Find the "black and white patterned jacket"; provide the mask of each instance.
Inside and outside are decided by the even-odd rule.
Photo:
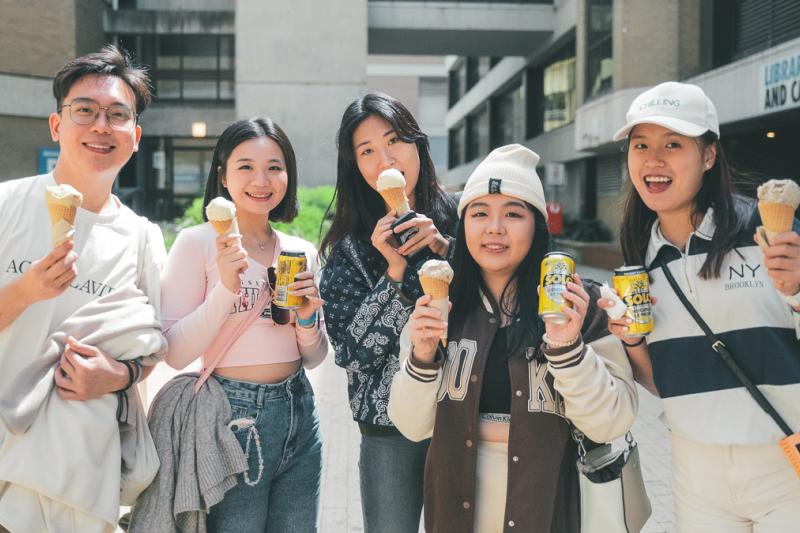
[[[402,283],[393,283],[386,274],[388,263],[371,245],[348,235],[334,248],[322,273],[320,292],[325,301],[324,310],[328,335],[335,350],[335,363],[347,371],[350,404],[354,420],[374,425],[392,426],[387,414],[390,385],[399,367],[399,336],[408,319],[416,301],[422,294],[416,270],[427,260],[438,257],[426,248],[414,256],[406,269]]]

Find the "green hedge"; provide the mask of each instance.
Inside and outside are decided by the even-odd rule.
[[[321,237],[320,228],[323,235],[331,223],[330,219],[323,220],[325,211],[330,203],[334,193],[334,186],[319,186],[317,187],[298,187],[298,201],[300,206],[297,217],[290,223],[274,223],[273,227],[280,231],[306,239],[318,246]],[[180,218],[171,223],[161,224],[168,250],[171,246],[179,229],[203,223],[203,197],[197,197]]]

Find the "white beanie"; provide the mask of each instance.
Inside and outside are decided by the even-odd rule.
[[[536,167],[540,158],[535,152],[518,144],[511,144],[494,149],[476,168],[472,173],[466,183],[458,206],[459,217],[463,215],[464,210],[470,202],[482,196],[490,194],[501,194],[513,197],[529,203],[547,219],[547,214],[545,198],[542,183],[536,171]]]

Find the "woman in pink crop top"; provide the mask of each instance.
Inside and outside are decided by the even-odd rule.
[[[317,285],[319,266],[316,248],[305,240],[273,230],[270,221],[290,221],[297,215],[297,169],[293,147],[282,129],[270,119],[239,120],[224,131],[216,145],[206,187],[204,206],[219,195],[235,202],[239,233],[219,235],[209,223],[185,229],[177,236],[165,266],[162,282],[162,318],[169,344],[167,364],[180,370],[202,355],[204,368],[213,370],[213,379],[221,385],[231,405],[232,419],[229,425],[248,454],[248,469],[218,505],[213,505],[207,518],[209,531],[315,531],[320,487],[321,439],[313,394],[303,369],[317,366],[329,351]],[[281,250],[305,251],[310,269],[298,275],[289,290],[306,298],[296,310],[283,310],[271,305],[271,297],[255,308],[263,291],[271,291],[269,268],[275,267]],[[241,332],[235,330],[254,313],[259,313]]]

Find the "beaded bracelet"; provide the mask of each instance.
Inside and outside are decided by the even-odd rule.
[[[544,333],[542,340],[547,344],[548,348],[562,348],[574,345],[580,340],[581,335],[579,334],[573,339],[567,342],[559,341],[555,341],[551,339]]]

